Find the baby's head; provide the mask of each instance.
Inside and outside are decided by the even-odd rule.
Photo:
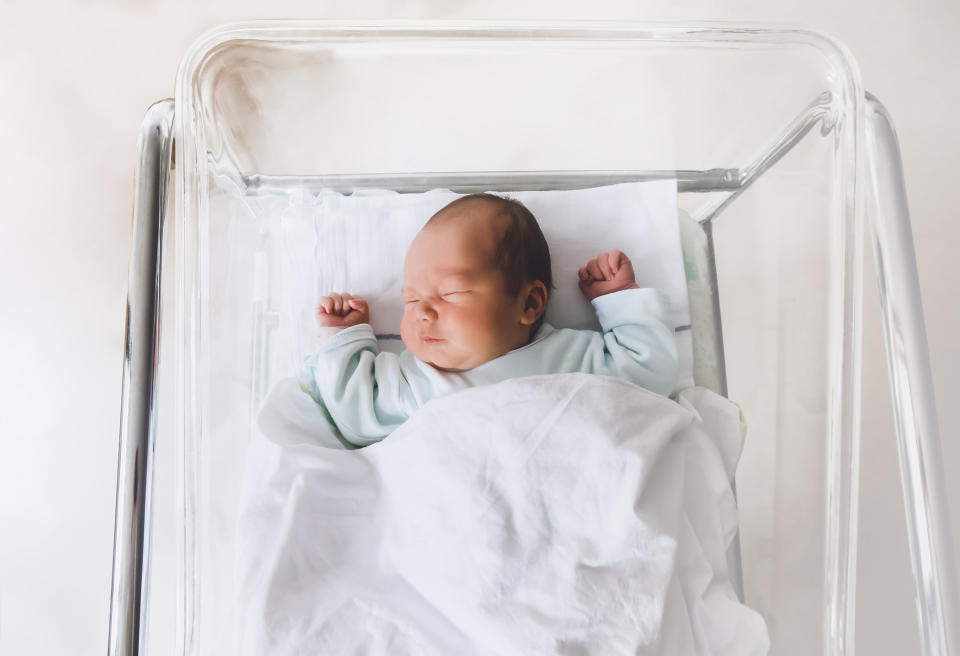
[[[488,194],[475,194],[460,198],[444,207],[427,222],[412,242],[405,258],[403,296],[405,311],[401,326],[401,336],[406,347],[421,360],[439,369],[453,371],[468,370],[529,343],[542,322],[552,284],[549,250],[536,219],[520,202]]]

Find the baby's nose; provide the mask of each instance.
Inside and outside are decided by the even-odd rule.
[[[434,307],[429,302],[421,302],[419,305],[420,314],[419,319],[422,321],[432,321],[437,319],[437,313]]]

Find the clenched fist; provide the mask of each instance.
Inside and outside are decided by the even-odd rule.
[[[578,270],[580,290],[588,301],[592,301],[596,297],[623,290],[638,288],[635,278],[631,260],[624,254],[619,249],[600,254]]]
[[[340,327],[344,328],[363,323],[370,323],[370,314],[368,304],[363,298],[345,293],[341,294],[334,293],[320,298],[316,308],[316,319],[319,327]]]

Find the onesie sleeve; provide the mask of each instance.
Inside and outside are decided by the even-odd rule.
[[[365,446],[382,440],[402,424],[412,413],[412,394],[410,386],[401,369],[398,356],[391,353],[380,353],[376,338],[370,324],[359,324],[345,329],[329,337],[319,345],[317,353],[306,361],[313,399],[324,406],[345,440],[356,446]]]
[[[676,386],[679,368],[678,351],[673,329],[667,319],[667,301],[660,291],[650,288],[623,290],[594,298],[592,302],[603,330],[604,363],[612,375],[616,375],[664,396],[669,395]]]

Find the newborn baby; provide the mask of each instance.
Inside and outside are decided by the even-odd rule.
[[[543,321],[552,283],[549,249],[535,217],[520,202],[490,194],[475,194],[453,201],[434,215],[419,232],[407,252],[404,266],[402,340],[406,348],[400,355],[379,352],[366,300],[349,294],[331,294],[320,299],[315,317],[326,338],[316,355],[307,361],[312,396],[324,406],[345,440],[361,447],[384,439],[429,400],[466,388],[536,374],[580,372],[617,376],[665,396],[673,390],[678,376],[678,356],[672,328],[666,322],[666,302],[658,290],[638,287],[629,258],[617,250],[601,254],[579,270],[579,288],[595,309],[603,331],[556,329]]]

